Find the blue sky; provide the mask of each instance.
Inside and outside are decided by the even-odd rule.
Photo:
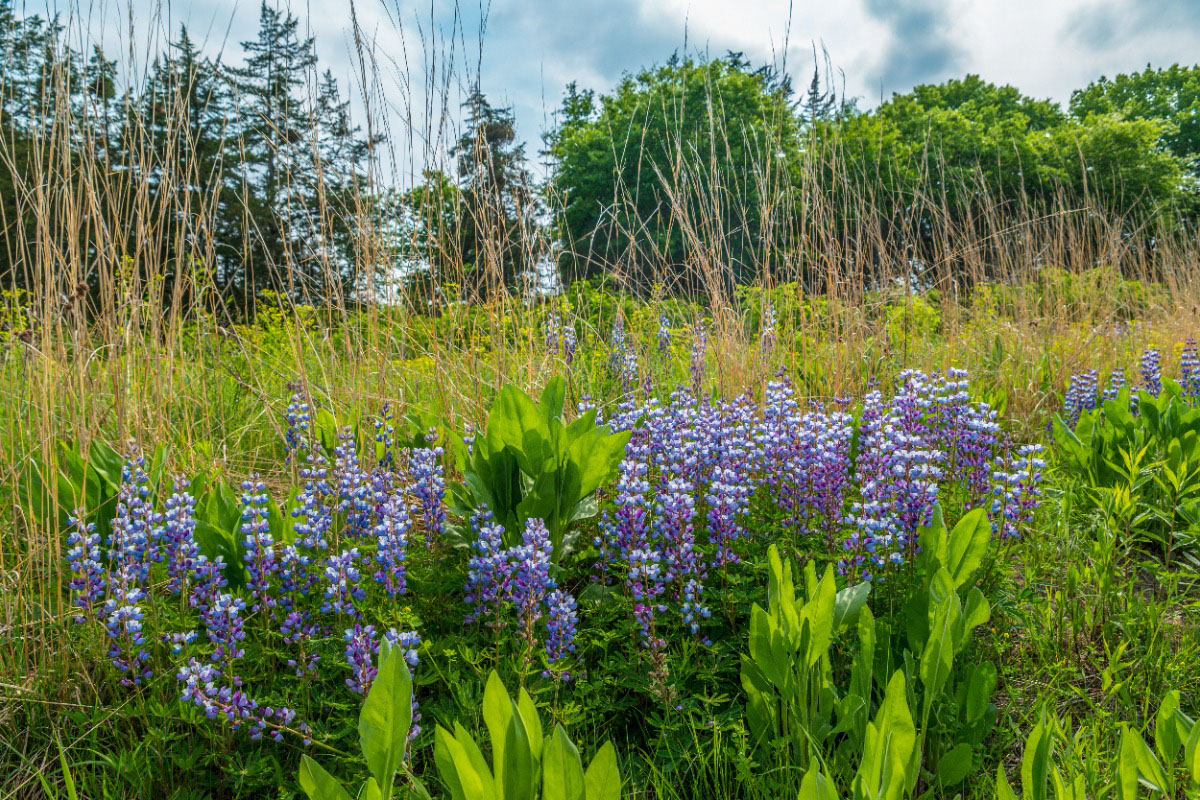
[[[868,107],[894,92],[974,72],[993,82],[1013,84],[1028,94],[1065,101],[1072,90],[1101,75],[1178,62],[1194,63],[1200,55],[1200,0],[740,0],[495,0],[458,6],[447,0],[355,0],[353,11],[380,78],[373,103],[394,130],[406,130],[410,119],[416,122],[409,152],[422,150],[421,139],[436,138],[439,124],[455,124],[458,102],[477,75],[492,101],[515,107],[519,133],[533,152],[568,80],[603,91],[618,81],[623,72],[662,61],[677,49],[718,55],[740,49],[756,62],[785,63],[802,87],[811,72],[812,44],[823,45],[845,78],[846,91]],[[107,43],[108,50],[143,61],[168,31],[171,37],[183,22],[210,53],[241,58],[239,42],[255,36],[260,0],[13,0],[25,14],[44,13],[48,5]],[[271,0],[292,10],[316,37],[320,60],[348,84],[359,61],[353,44],[351,0]],[[444,107],[423,90],[431,75],[449,101]]]

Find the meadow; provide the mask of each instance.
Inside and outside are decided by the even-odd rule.
[[[738,318],[682,301],[654,304],[583,285],[549,302],[498,309],[463,305],[389,326],[388,313],[357,312],[331,323],[309,307],[278,308],[230,331],[206,330],[203,318],[180,323],[176,342],[144,338],[108,356],[38,353],[11,334],[5,366],[10,456],[4,661],[7,790],[14,796],[273,796],[297,791],[302,753],[345,781],[365,775],[356,723],[386,641],[404,652],[417,708],[407,763],[435,796],[458,796],[436,756],[435,729],[484,730],[486,677],[494,670],[510,693],[523,690],[549,726],[562,726],[587,758],[611,741],[628,797],[775,797],[818,790],[870,792],[859,775],[873,726],[900,700],[916,735],[891,793],[992,796],[1003,773],[1020,789],[1039,780],[1022,759],[1031,730],[1041,734],[1041,766],[1076,797],[1122,792],[1129,732],[1144,736],[1174,792],[1186,793],[1195,756],[1196,624],[1197,360],[1167,289],[1141,284],[1129,296],[1154,298],[1106,328],[1061,314],[1049,348],[1023,347],[1019,335],[1048,336],[1029,321],[974,307],[966,323],[919,294],[834,311],[787,286],[743,292]],[[861,339],[837,341],[838,315],[857,315]],[[1050,293],[1066,272],[1020,291]],[[1100,272],[1078,280],[1084,287],[1115,279]],[[1178,724],[1174,752],[1162,739]],[[1111,291],[1076,301],[1100,305]]]
[[[419,153],[423,130],[406,131],[425,183],[395,207],[369,174],[298,173],[310,217],[255,206],[254,165],[240,173],[200,146],[191,94],[164,92],[159,104],[111,103],[122,122],[95,123],[91,101],[53,103],[37,134],[0,137],[5,170],[27,145],[37,154],[3,199],[5,288],[0,330],[0,798],[717,798],[1061,800],[1200,797],[1200,254],[1193,217],[1110,206],[1094,182],[1012,195],[930,149],[901,184],[870,183],[842,139],[820,144],[813,122],[782,168],[771,142],[745,141],[754,170],[665,132],[681,158],[674,171],[636,162],[617,166],[660,184],[662,237],[641,235],[639,193],[622,184],[606,213],[621,254],[591,276],[588,245],[538,225],[567,206],[549,185],[540,201],[473,188],[434,193],[450,141]],[[782,90],[738,60],[712,74]],[[568,154],[590,141],[579,120],[548,145]],[[555,265],[555,281],[536,280],[520,264]],[[112,168],[112,130],[130,160]],[[709,140],[737,139],[715,122]]]

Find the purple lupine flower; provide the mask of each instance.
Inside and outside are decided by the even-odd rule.
[[[504,548],[504,527],[496,522],[490,510],[485,507],[472,517],[471,526],[476,538],[472,544],[473,553],[468,566],[468,582],[464,599],[471,609],[466,620],[466,625],[490,617],[489,624],[494,628],[499,626],[498,614],[501,603],[511,595],[513,571],[509,551]]]
[[[82,623],[87,617],[94,617],[103,600],[106,583],[106,571],[102,562],[101,537],[96,531],[96,526],[87,522],[85,512],[81,509],[75,511],[67,521],[71,531],[67,540],[68,549],[66,558],[71,576],[70,589],[73,595],[73,604],[84,612],[75,619]]]
[[[623,317],[618,316],[614,323],[610,340],[610,367],[623,386],[623,396],[631,399],[637,386],[640,371],[637,354],[631,341],[626,333]]]
[[[221,720],[236,731],[244,727],[248,729],[253,740],[260,740],[265,733],[276,741],[282,741],[284,732],[292,732],[300,736],[306,746],[311,743],[311,730],[306,723],[295,724],[296,713],[288,708],[262,707],[240,688],[240,680],[224,674],[211,664],[202,664],[193,658],[178,671],[177,678],[182,685],[181,698],[185,703],[197,706],[209,720]]]
[[[1196,339],[1189,338],[1181,353],[1181,383],[1182,395],[1193,403],[1200,402],[1200,352],[1197,348]]]
[[[552,550],[549,532],[541,519],[529,519],[526,524],[522,544],[509,550],[511,569],[511,589],[509,593],[512,604],[516,611],[522,634],[528,644],[532,644],[535,634],[535,625],[542,615],[545,598],[558,586],[550,575]]]
[[[657,336],[658,349],[661,354],[666,354],[670,352],[672,340],[672,333],[670,319],[664,314],[660,314]]]
[[[717,546],[716,563],[723,568],[740,562],[740,558],[732,549],[733,543],[747,534],[738,519],[748,511],[750,487],[735,470],[720,465],[715,471],[713,480],[709,487],[706,499],[708,506],[707,515],[709,538]]]
[[[166,551],[169,578],[168,589],[174,595],[187,594],[189,580],[201,555],[194,535],[196,527],[196,500],[188,493],[189,483],[180,477],[175,481],[173,493],[165,503],[161,540]]]
[[[397,632],[394,628],[384,633],[384,637],[395,647],[403,649],[403,654],[410,671],[410,676],[413,674],[419,663],[418,649],[421,643],[421,637],[414,631]],[[411,703],[413,712],[412,719],[412,725],[407,737],[407,743],[411,745],[421,731],[421,727],[418,723],[423,718],[419,712],[418,702],[414,691]]]
[[[375,526],[374,532],[377,545],[374,558],[377,569],[374,575],[376,582],[383,585],[389,596],[394,598],[407,592],[407,553],[408,533],[411,527],[408,509],[401,494],[394,494],[385,501],[379,511],[379,520]]]
[[[777,321],[775,312],[773,306],[769,304],[764,308],[761,325],[760,342],[761,349],[763,353],[768,355],[773,352],[777,341]]]
[[[547,351],[554,355],[563,355],[568,366],[572,363],[577,347],[577,338],[574,326],[564,323],[559,313],[555,312],[547,319],[547,332],[546,343]]]
[[[242,613],[246,608],[246,601],[225,592],[217,595],[202,616],[205,625],[207,639],[216,646],[209,658],[214,662],[220,662],[228,666],[245,655],[242,643],[245,639],[245,633]]]
[[[326,586],[321,611],[327,613],[346,614],[356,619],[361,616],[355,604],[363,602],[366,597],[366,592],[360,585],[361,575],[358,565],[361,559],[357,547],[329,557],[325,570]]]
[[[411,462],[414,482],[412,488],[420,510],[426,535],[426,544],[430,549],[441,539],[444,529],[446,516],[445,503],[446,486],[442,462],[445,450],[441,447],[417,448],[412,451]],[[431,431],[428,438],[431,444],[437,439],[436,432]]]
[[[121,684],[126,685],[140,685],[153,675],[147,663],[151,658],[146,646],[147,641],[143,627],[144,615],[140,604],[145,598],[144,591],[136,586],[127,590],[119,590],[119,594],[111,594],[105,602],[103,612],[107,633],[111,640],[109,658],[121,674]]]
[[[222,555],[210,560],[201,554],[196,563],[196,567],[191,586],[191,594],[189,598],[189,605],[203,615],[212,607],[218,597],[228,584],[224,573],[226,566]]]
[[[286,416],[288,426],[285,435],[285,442],[288,452],[288,459],[291,460],[296,452],[306,450],[311,446],[312,426],[312,410],[307,400],[302,386],[295,384],[291,387],[293,392]]]
[[[1098,388],[1098,373],[1094,370],[1089,370],[1072,376],[1064,402],[1064,419],[1072,429],[1077,425],[1082,414],[1096,409],[1099,405]]]
[[[1162,393],[1162,377],[1161,354],[1157,349],[1148,348],[1142,353],[1140,371],[1142,382],[1142,386],[1145,391],[1156,397]]]
[[[149,578],[151,562],[162,558],[151,546],[151,538],[161,520],[154,510],[150,495],[149,478],[145,470],[145,460],[136,444],[130,444],[128,456],[123,467],[122,484],[118,492],[116,512],[112,522],[111,547],[117,566],[115,574],[109,581],[109,590],[118,596],[146,583]]]
[[[295,647],[299,650],[298,657],[288,659],[286,664],[294,670],[295,677],[305,677],[315,673],[320,660],[320,655],[307,653],[307,644],[320,633],[320,627],[312,621],[309,613],[301,611],[292,611],[285,616],[280,628],[283,643]]]
[[[277,564],[273,538],[270,532],[268,507],[269,497],[262,481],[253,476],[242,484],[242,499],[243,509],[241,527],[245,551],[243,558],[246,563],[246,586],[255,598],[251,611],[268,610],[276,606],[275,598],[270,594],[271,580],[275,573]]]
[[[546,650],[548,659],[552,664],[560,661],[570,653],[575,652],[575,639],[578,621],[577,609],[578,605],[573,596],[559,589],[555,589],[546,597],[547,615],[547,631]]]
[[[1102,399],[1105,402],[1116,399],[1121,391],[1128,386],[1125,370],[1122,368],[1114,368],[1110,375],[1108,385],[1104,391]]]
[[[382,450],[382,454],[377,460],[377,468],[387,471],[395,466],[394,452],[395,448],[395,429],[393,423],[393,416],[391,404],[385,401],[382,405],[380,417],[375,421],[376,435],[376,442]]]
[[[339,434],[339,444],[335,451],[334,484],[337,497],[337,511],[344,514],[346,519],[345,534],[350,538],[366,538],[371,532],[370,516],[372,511],[370,482],[360,463],[353,429],[345,426]]]
[[[660,649],[666,644],[655,632],[655,615],[667,611],[660,599],[666,589],[662,579],[663,573],[660,554],[655,550],[647,548],[635,548],[628,553],[628,561],[629,567],[626,585],[630,592],[634,603],[634,617],[639,627],[643,645],[652,650]]]
[[[378,672],[374,657],[380,653],[380,641],[378,633],[373,625],[356,624],[353,628],[345,630],[343,638],[346,643],[345,652],[347,662],[352,670],[352,677],[346,679],[347,686],[355,693],[364,695],[368,694]],[[393,646],[405,648],[404,657],[410,668],[410,672],[417,666],[420,637],[414,632],[399,632],[391,629],[384,635]]]
[[[1020,536],[1021,528],[1031,523],[1042,496],[1041,486],[1045,462],[1042,456],[1042,445],[1032,444],[1019,447],[1015,455],[1001,460],[993,476],[994,488],[993,517],[997,518],[1004,538],[1015,538]]]
[[[378,673],[374,658],[379,646],[376,630],[373,625],[356,624],[353,628],[345,630],[344,635],[346,660],[352,671],[352,676],[345,681],[352,692],[365,695],[369,692],[370,687]]]

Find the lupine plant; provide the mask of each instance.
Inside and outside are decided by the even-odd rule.
[[[880,581],[902,596],[922,562],[921,532],[935,524],[940,502],[991,501],[991,517],[1007,537],[1024,532],[1040,500],[1041,464],[1037,450],[1010,445],[1000,434],[994,410],[971,400],[966,374],[952,371],[943,376],[904,372],[891,395],[877,390],[851,413],[841,403],[806,409],[787,380],[770,380],[763,395],[715,401],[682,387],[665,400],[632,392],[603,409],[610,428],[598,425],[601,408],[588,408],[566,423],[566,382],[553,380],[537,402],[512,386],[502,390],[471,451],[442,427],[399,433],[386,407],[368,437],[337,423],[328,411],[313,412],[299,388],[287,408],[287,470],[298,484],[276,502],[264,479],[252,475],[237,492],[206,476],[155,482],[144,458],[130,451],[103,536],[87,509],[69,518],[67,554],[75,613],[105,636],[116,677],[134,685],[176,677],[180,699],[216,724],[254,736],[319,738],[297,710],[268,698],[252,680],[251,660],[264,658],[306,687],[332,670],[350,698],[370,695],[380,647],[402,646],[415,666],[421,636],[396,626],[396,603],[431,581],[445,594],[448,576],[466,574],[459,608],[465,636],[483,636],[497,659],[512,658],[523,686],[548,679],[559,689],[589,667],[578,645],[594,608],[616,608],[627,622],[618,633],[645,668],[646,685],[665,711],[675,707],[671,655],[675,646],[705,652],[719,612],[732,624],[738,613],[729,600],[738,567],[776,540],[828,554],[841,578],[859,586]],[[463,464],[462,482],[453,483],[454,509],[446,508],[447,467]],[[412,542],[432,544],[431,554],[412,561]],[[867,715],[858,715],[855,730],[866,731]],[[171,615],[157,613],[169,599]]]

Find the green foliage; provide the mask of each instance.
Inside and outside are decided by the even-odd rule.
[[[1154,747],[1149,746],[1142,735],[1123,723],[1119,730],[1119,749],[1115,764],[1110,766],[1100,763],[1094,750],[1075,748],[1068,758],[1057,758],[1056,748],[1074,744],[1064,723],[1057,716],[1043,712],[1026,739],[1021,767],[1021,800],[1047,800],[1051,786],[1054,800],[1079,800],[1114,797],[1118,800],[1135,800],[1143,790],[1168,798],[1197,796],[1200,791],[1200,726],[1181,711],[1179,691],[1171,691],[1164,696],[1154,720]],[[1019,800],[1001,764],[997,771],[996,800]]]
[[[1101,77],[1084,88],[1073,92],[1070,101],[1070,112],[1079,119],[1090,115],[1119,113],[1127,118],[1166,122],[1160,136],[1161,145],[1179,158],[1190,161],[1193,170],[1198,168],[1195,158],[1200,152],[1200,67],[1175,64],[1170,67],[1156,69],[1148,66],[1144,71],[1118,75],[1112,79]]]
[[[66,531],[70,515],[79,510],[87,511],[87,522],[96,525],[99,533],[106,538],[111,535],[111,523],[122,478],[124,459],[116,450],[99,440],[93,440],[84,452],[78,443],[56,442],[53,457],[32,452],[21,468],[14,486],[16,503],[39,524],[57,532]],[[165,460],[165,448],[161,447],[149,458],[148,471],[154,481],[160,480]]]
[[[683,219],[705,220],[703,232],[714,240],[701,245],[717,248],[734,275],[749,276],[767,248],[778,246],[786,226],[772,225],[764,210],[792,191],[799,175],[800,141],[798,121],[789,108],[789,86],[769,68],[754,69],[741,57],[705,61],[681,57],[625,77],[610,94],[599,97],[570,85],[555,128],[547,137],[548,148],[555,161],[553,186],[566,197],[557,222],[569,252],[573,279],[599,276],[618,262],[642,271],[634,276],[638,286],[647,290],[654,281],[650,263],[684,264],[697,244],[684,231]],[[630,260],[630,249],[643,255]]]
[[[395,786],[395,779],[398,774],[406,776],[411,782],[414,793],[419,797],[429,798],[428,793],[410,772],[406,762],[407,741],[413,718],[411,675],[402,651],[391,647],[386,638],[381,644],[377,675],[360,712],[358,728],[360,748],[367,764],[369,775],[356,796],[362,800],[391,800]],[[351,796],[340,783],[313,759],[307,755],[302,758],[299,777],[301,787],[310,800],[351,800]]]
[[[570,740],[560,724],[546,735],[531,698],[523,689],[515,701],[507,694],[498,675],[493,670],[488,679],[483,701],[483,712],[491,743],[491,767],[486,761],[479,746],[461,724],[455,723],[454,734],[439,725],[435,733],[435,761],[439,774],[454,800],[620,800],[622,783],[612,742],[603,745],[585,771],[578,749]]]
[[[971,299],[972,308],[977,311],[1017,319],[1023,314],[1033,313],[1040,317],[1061,319],[1098,324],[1112,319],[1131,320],[1142,317],[1153,308],[1163,306],[1169,297],[1165,287],[1158,283],[1125,278],[1116,267],[1102,266],[1073,272],[1057,266],[1040,269],[1035,278],[1018,284],[987,283],[975,287]]]
[[[471,516],[486,506],[505,528],[510,544],[520,541],[528,519],[542,519],[549,529],[555,563],[561,563],[574,547],[573,537],[568,534],[573,523],[597,514],[596,493],[618,468],[630,436],[629,432],[611,433],[607,427],[596,424],[596,411],[590,411],[568,424],[562,420],[567,383],[559,377],[547,384],[538,403],[513,385],[500,390],[488,416],[486,434],[477,438],[472,456],[464,459],[463,481],[454,487],[456,510],[466,525]]]
[[[1059,416],[1053,422],[1053,434],[1060,451],[1062,468],[1072,477],[1081,491],[1083,510],[1101,510],[1107,520],[1128,539],[1146,540],[1160,547],[1169,562],[1181,544],[1185,548],[1180,554],[1196,565],[1200,563],[1195,547],[1200,515],[1200,409],[1189,404],[1181,396],[1179,386],[1170,383],[1158,398],[1140,391],[1134,401],[1127,389],[1095,411],[1084,413],[1072,431]],[[1131,406],[1136,401],[1137,415]]]
[[[805,567],[805,601],[797,598],[790,563],[784,564],[774,544],[768,551],[769,585],[769,612],[755,603],[750,616],[749,653],[742,656],[741,682],[747,697],[747,722],[757,746],[772,750],[785,762],[802,769],[825,751],[826,743],[837,732],[847,732],[847,750],[858,751],[864,734],[873,656],[868,653],[857,665],[852,684],[868,694],[839,697],[833,678],[830,651],[835,636],[858,621],[858,632],[864,651],[873,641],[873,619],[865,604],[871,586],[866,583],[837,592],[832,565],[819,582],[811,560]]]
[[[753,606],[748,653],[742,656],[741,680],[747,696],[747,722],[755,746],[767,760],[805,772],[800,796],[820,797],[837,785],[852,786],[855,797],[908,797],[922,784],[946,788],[958,785],[972,773],[998,714],[990,699],[999,677],[993,663],[964,664],[956,659],[969,645],[974,630],[990,619],[990,606],[974,582],[991,540],[991,526],[982,510],[967,513],[952,531],[947,531],[939,516],[922,534],[917,578],[904,606],[908,646],[893,660],[887,622],[879,623],[866,605],[871,585],[863,584],[837,591],[831,566],[819,582],[811,560],[805,567],[805,601],[797,599],[790,564],[783,564],[774,545],[768,551],[770,611]],[[838,688],[831,656],[832,644],[852,629],[858,643],[844,692]],[[872,723],[868,723],[877,684],[893,662],[898,664]]]

